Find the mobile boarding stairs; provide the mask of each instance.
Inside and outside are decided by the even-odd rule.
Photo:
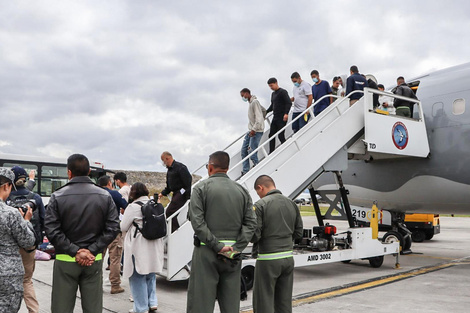
[[[343,238],[331,238],[334,244],[327,249],[294,249],[294,256],[296,267],[357,259],[368,259],[373,267],[382,264],[384,255],[399,254],[399,242],[383,243],[373,237],[371,227],[356,228],[347,199],[347,192],[342,183],[340,172],[348,168],[348,159],[358,159],[411,157],[424,158],[429,155],[429,147],[422,107],[420,101],[368,88],[363,91],[357,91],[353,93],[364,93],[363,97],[350,108],[348,96],[343,98],[331,96],[338,99],[317,116],[313,118],[313,106],[327,96],[320,99],[303,113],[310,112],[310,121],[294,135],[291,130],[292,120],[272,138],[277,138],[277,134],[282,131],[286,132],[286,142],[278,146],[273,153],[269,154],[268,128],[265,132],[258,148],[247,156],[248,159],[253,153],[258,153],[259,163],[246,174],[241,177],[242,160],[239,154],[245,133],[224,150],[231,156],[231,166],[227,176],[243,185],[250,193],[254,203],[258,197],[253,187],[255,179],[261,175],[270,175],[274,180],[278,189],[292,200],[308,187],[324,172],[335,172],[350,229],[343,233]],[[159,275],[169,280],[186,280],[190,276],[194,232],[188,218],[188,202],[180,210],[168,218],[168,235],[165,240],[165,260],[163,270]],[[372,97],[373,93],[415,102],[415,118],[407,118],[373,110]],[[242,263],[243,269],[254,269],[255,260],[248,257]],[[174,233],[170,231],[172,218],[178,218],[180,226]],[[323,219],[316,204],[318,224],[323,227]],[[306,235],[311,234],[311,230],[303,230]],[[296,118],[304,118],[302,113]],[[334,242],[342,242],[336,246]],[[203,164],[196,172],[203,168]]]

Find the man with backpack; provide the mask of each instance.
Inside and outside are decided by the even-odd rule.
[[[8,205],[16,207],[28,203],[33,207],[33,215],[31,222],[35,231],[36,241],[36,246],[42,243],[43,237],[45,210],[44,205],[41,197],[37,194],[30,191],[26,188],[28,175],[25,169],[19,166],[15,166],[11,169],[15,176],[14,183],[17,189],[11,192],[6,202]],[[29,312],[39,312],[39,305],[36,296],[32,280],[35,267],[35,249],[31,250],[26,250],[20,247],[20,253],[25,271],[23,282],[24,294],[24,300]],[[31,205],[33,202],[35,205]]]
[[[67,160],[68,183],[54,192],[51,196],[46,212],[45,227],[47,237],[56,249],[56,259],[54,263],[52,290],[51,313],[72,313],[75,306],[77,290],[80,286],[82,312],[94,313],[103,311],[102,264],[102,254],[104,250],[115,238],[119,232],[119,221],[118,212],[111,196],[107,191],[95,185],[89,177],[90,171],[89,161],[83,154],[73,154]]]

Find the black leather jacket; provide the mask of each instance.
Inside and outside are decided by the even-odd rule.
[[[50,241],[54,246],[57,254],[67,254],[74,257],[80,248],[85,248],[95,255],[102,253],[107,246],[113,241],[119,232],[119,220],[116,207],[111,196],[106,190],[99,187],[94,184],[89,177],[83,176],[72,178],[69,183],[56,191],[52,194],[46,210],[45,223],[45,228],[47,236]]]
[[[415,99],[417,99],[416,95],[415,94],[411,88],[405,83],[403,83],[394,90],[394,94],[398,95]],[[406,106],[412,109],[414,105],[414,102],[412,102],[400,99],[395,98],[394,103],[394,107],[397,108],[401,106]]]

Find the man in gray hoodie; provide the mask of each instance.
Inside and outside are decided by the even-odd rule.
[[[251,95],[249,88],[245,88],[239,91],[243,101],[249,102],[248,117],[249,120],[248,129],[249,130],[245,136],[242,147],[241,152],[241,156],[243,160],[248,156],[248,154],[257,149],[261,138],[264,132],[264,122],[266,115],[266,109],[260,104],[255,95]],[[249,159],[253,160],[252,161],[254,167],[259,161],[258,157],[257,152],[253,154],[248,158],[243,163],[242,175],[246,174],[250,169]]]

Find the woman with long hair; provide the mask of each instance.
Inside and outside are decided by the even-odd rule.
[[[132,185],[129,196],[130,203],[126,209],[121,222],[121,230],[124,234],[124,262],[123,277],[128,278],[134,303],[132,312],[140,313],[145,312],[156,312],[158,304],[156,292],[156,273],[161,272],[163,267],[163,239],[148,240],[142,236],[141,232],[136,230],[135,224],[142,229],[142,220],[143,218],[141,208],[150,200],[148,196],[149,192],[147,188],[143,183],[137,182]]]

